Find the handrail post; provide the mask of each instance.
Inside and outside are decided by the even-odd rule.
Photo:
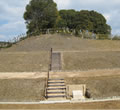
[[[48,72],[48,80],[49,78],[49,70]]]
[[[52,69],[52,55],[53,49],[51,47],[50,56],[50,72]]]
[[[52,53],[53,49],[51,47],[50,54],[50,59],[48,71],[48,76],[47,76],[49,80],[50,75],[49,74],[51,73],[49,73],[52,69]]]

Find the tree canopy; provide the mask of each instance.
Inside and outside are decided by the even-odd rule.
[[[26,21],[27,25],[28,33],[34,32],[38,32],[38,34],[40,29],[54,28],[55,24],[56,24],[56,20],[58,15],[58,12],[56,3],[53,2],[53,0],[31,0],[29,4],[26,7],[26,12],[24,14],[24,18]]]
[[[106,20],[104,16],[101,14],[95,11],[90,11],[86,10],[76,11],[72,9],[70,10],[61,10],[59,11],[58,12],[56,3],[52,0],[31,0],[29,4],[26,7],[26,12],[24,14],[24,18],[26,21],[28,32],[29,33],[34,32],[39,33],[41,29],[56,28],[66,28],[79,30],[84,31],[82,30],[87,30],[91,32],[93,32],[97,34],[110,34],[111,32],[111,27],[108,25]]]
[[[107,25],[105,17],[101,14],[97,12],[93,11],[84,10],[80,11],[70,10],[60,10],[59,13],[63,22],[66,22],[65,26],[64,24],[63,27],[67,27],[71,29],[75,29],[79,30],[78,29],[82,31],[83,30],[87,30],[91,32],[93,32],[97,34],[110,34],[111,32],[111,27],[108,25]]]

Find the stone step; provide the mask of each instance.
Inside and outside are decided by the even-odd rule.
[[[58,100],[60,98],[65,100],[66,96],[66,86],[64,80],[65,79],[59,78],[52,78],[48,79],[47,85],[48,83],[46,90],[46,98],[51,99],[57,99]]]
[[[66,92],[66,90],[65,89],[62,89],[58,90],[48,90],[45,92]]]
[[[53,82],[49,81],[48,80],[48,84],[62,84],[60,83],[64,84],[66,82],[62,82],[58,81],[59,82],[55,81],[54,82],[52,81]]]
[[[65,85],[65,83],[63,82],[48,82],[48,85],[52,85],[59,84],[57,85],[61,84],[59,85]]]
[[[65,94],[67,92],[63,91],[59,91],[53,92],[54,91],[48,92],[47,90],[47,94]]]
[[[62,87],[66,85],[60,85],[56,84],[54,85],[48,85],[48,87]]]
[[[45,97],[50,98],[63,98],[67,96],[65,95],[48,95]]]
[[[54,86],[47,86],[47,88],[66,88],[65,84],[64,86],[60,86],[56,85]]]
[[[64,79],[60,79],[55,78],[51,79],[48,79],[48,81],[60,81],[58,80],[64,81]]]
[[[56,93],[52,94],[47,94],[47,96],[63,96],[67,94],[64,93]]]
[[[66,90],[66,87],[48,87],[47,90]]]
[[[53,98],[51,97],[46,100],[50,101],[65,101],[66,99],[66,97],[61,97]],[[63,102],[63,103],[64,103],[65,102]]]

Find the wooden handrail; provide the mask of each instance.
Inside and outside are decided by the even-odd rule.
[[[49,73],[52,69],[52,55],[53,49],[51,47],[50,54],[50,59],[49,63],[48,67],[49,65],[48,70],[48,76],[47,76],[49,80],[50,75],[49,74]]]
[[[49,73],[52,69],[52,51],[53,51],[51,47],[50,54],[50,59],[48,67],[48,72],[46,81],[45,86],[45,96],[47,99],[47,91],[46,90],[48,86],[48,80],[50,77],[50,73]]]
[[[46,91],[48,84],[48,79],[46,79],[45,88],[45,98],[47,98],[47,91]]]

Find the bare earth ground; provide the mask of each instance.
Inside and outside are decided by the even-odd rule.
[[[30,109],[35,110],[33,109],[38,109],[45,110],[43,109],[52,110],[65,110],[63,109],[67,110],[71,110],[78,109],[76,110],[83,109],[98,109],[96,110],[101,109],[120,109],[120,101],[109,101],[107,102],[103,102],[87,103],[76,103],[72,104],[68,103],[62,104],[39,104],[35,105],[37,104],[32,105],[34,104],[30,105],[26,105],[18,104],[20,105],[14,104],[2,104],[0,105],[0,109],[20,109],[24,110],[28,109],[26,110]]]
[[[0,79],[14,79],[12,78],[19,79],[30,79],[43,78],[47,78],[48,72],[0,72]]]
[[[97,69],[85,71],[55,71],[57,72],[53,71],[55,72],[50,72],[50,78],[60,78],[58,77],[63,78],[73,78],[74,77],[75,78],[80,77],[84,78],[85,77],[95,77],[108,76],[112,76],[110,77],[115,76],[120,76],[120,69],[119,68],[117,69],[99,69],[95,70]],[[9,77],[9,74],[8,75]]]
[[[22,102],[26,102],[24,101],[30,102],[39,101],[44,99],[44,94],[45,82],[45,78],[30,79],[30,78],[28,79],[0,79],[0,102],[17,102],[15,101]],[[1,106],[0,108],[1,110]]]
[[[48,68],[49,56],[48,52],[33,52],[35,53],[29,52],[1,52],[0,55],[0,72],[35,72],[44,71],[48,71]]]

